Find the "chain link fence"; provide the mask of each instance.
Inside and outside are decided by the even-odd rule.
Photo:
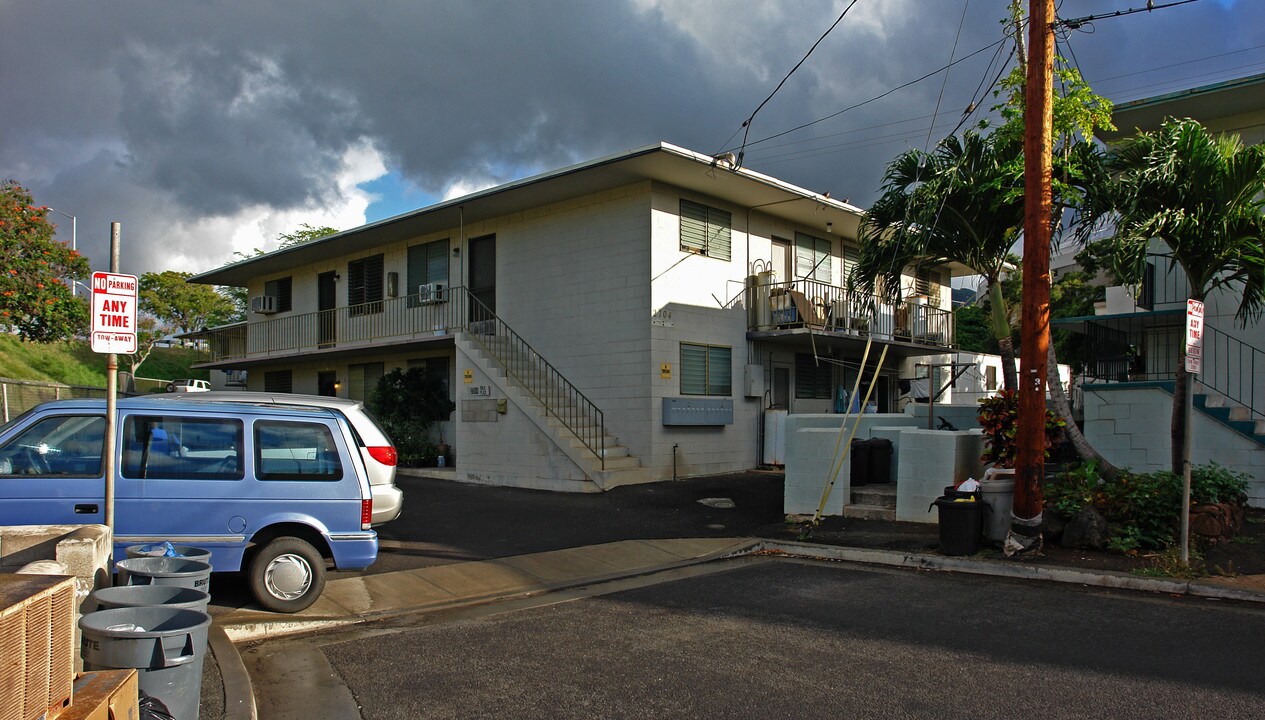
[[[6,422],[38,404],[56,399],[89,398],[106,398],[106,388],[102,387],[70,385],[60,383],[0,378],[0,422]],[[153,378],[133,377],[126,373],[119,373],[119,396],[145,395],[153,393],[166,392],[170,380]]]
[[[29,381],[0,378],[0,410],[3,422],[7,422],[14,417],[43,402],[59,399],[76,398],[105,398],[107,390],[103,387],[77,386],[49,382]]]

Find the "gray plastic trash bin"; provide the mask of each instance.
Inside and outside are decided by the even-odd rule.
[[[128,558],[147,557],[164,557],[166,548],[162,542],[127,546],[126,553]],[[210,550],[193,546],[173,544],[172,549],[177,553],[176,557],[210,563],[212,554]]]
[[[982,499],[989,507],[991,511],[985,523],[985,536],[991,541],[998,543],[1004,542],[1011,525],[1015,479],[1012,471],[1010,474],[999,474],[994,477],[985,477],[980,484]]]
[[[85,615],[78,622],[82,634],[81,651],[85,671],[135,668],[138,672],[138,688],[162,701],[177,720],[197,720],[199,713],[202,667],[207,645],[207,632],[212,620],[206,613],[193,610],[151,607],[103,610]]]
[[[205,562],[180,558],[164,557],[141,557],[121,560],[116,563],[116,570],[118,574],[118,586],[137,585],[162,585],[186,587],[209,592],[209,580],[212,566]]]
[[[210,595],[204,591],[185,587],[161,585],[134,585],[98,589],[91,594],[87,606],[95,610],[112,609],[128,607],[163,607],[173,609],[189,609],[207,612]]]

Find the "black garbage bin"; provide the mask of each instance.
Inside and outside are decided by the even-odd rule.
[[[853,487],[868,484],[870,472],[870,447],[867,440],[852,439],[848,456],[850,461],[850,483]]]
[[[884,484],[891,482],[891,461],[893,453],[893,444],[891,440],[886,438],[873,438],[868,441],[869,449],[869,484]]]
[[[979,551],[983,526],[984,504],[973,499],[941,497],[932,503],[939,509],[939,535],[941,552],[950,556],[973,555]]]

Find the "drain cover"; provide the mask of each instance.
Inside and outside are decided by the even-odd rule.
[[[700,502],[699,503],[712,508],[721,509],[734,509],[736,506],[733,500],[728,498],[704,498],[697,501]]]

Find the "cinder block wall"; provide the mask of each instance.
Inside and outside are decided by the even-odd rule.
[[[933,523],[938,521],[938,515],[928,511],[928,506],[942,494],[945,487],[965,481],[969,477],[982,478],[983,468],[979,459],[983,449],[983,436],[979,430],[953,432],[918,429],[902,430],[898,452],[897,495],[896,519],[900,521]]]
[[[1120,385],[1088,385],[1083,388],[1086,439],[1111,463],[1143,472],[1170,469],[1170,419],[1172,411],[1172,395],[1160,387]],[[1250,474],[1253,479],[1248,488],[1249,504],[1255,507],[1265,507],[1265,448],[1196,410],[1192,422],[1192,463],[1206,464],[1214,461],[1223,466]]]

